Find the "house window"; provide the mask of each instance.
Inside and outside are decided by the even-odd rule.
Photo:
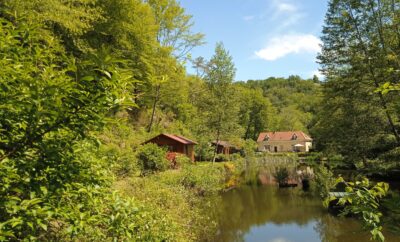
[[[265,145],[264,148],[265,151],[270,151],[270,145]]]
[[[176,147],[171,145],[166,146],[168,147],[168,151],[171,152],[176,152]]]
[[[292,135],[292,140],[296,140],[297,139],[297,135],[295,134]]]
[[[267,136],[265,136],[264,141],[268,141],[269,139],[269,137]]]

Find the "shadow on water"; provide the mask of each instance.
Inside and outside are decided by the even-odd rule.
[[[368,233],[362,231],[360,226],[354,219],[348,218],[339,218],[328,214],[321,204],[321,200],[304,194],[300,189],[294,188],[280,189],[275,186],[247,186],[224,193],[218,203],[215,204],[215,208],[218,213],[219,220],[218,231],[213,241],[229,242],[233,241],[270,242],[301,242],[305,241],[310,242],[318,241],[335,242],[347,242],[370,241]],[[400,237],[393,237],[386,235],[386,241],[400,241]]]

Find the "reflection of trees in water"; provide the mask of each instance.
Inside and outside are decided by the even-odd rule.
[[[367,241],[371,241],[369,232],[363,231],[361,226],[357,220],[352,218],[340,218],[334,216],[330,214],[324,214],[318,221],[315,227],[314,226],[315,231],[319,233],[322,242],[350,242]],[[400,241],[400,238],[389,234],[385,234],[385,241],[388,242]]]
[[[215,218],[218,222],[219,232],[211,241],[243,241],[245,236],[253,226],[258,226],[270,223],[279,225],[286,224],[295,224],[302,226],[314,221],[317,221],[314,229],[319,235],[322,242],[348,242],[369,241],[369,232],[363,232],[360,225],[355,219],[347,218],[339,218],[329,214],[322,207],[320,199],[307,196],[299,189],[279,189],[274,186],[266,186],[262,187],[245,187],[225,193],[215,201],[213,209]],[[387,242],[400,241],[399,237],[390,236],[385,234]]]
[[[219,241],[239,241],[243,240],[243,236],[254,226],[269,223],[279,224],[294,223],[301,226],[319,218],[323,213],[319,200],[300,195],[299,189],[279,189],[275,187],[268,186],[264,187],[244,187],[237,190],[230,191],[222,196],[222,203],[216,204],[217,208],[220,212],[219,221],[219,227],[222,233],[219,234],[216,239]]]

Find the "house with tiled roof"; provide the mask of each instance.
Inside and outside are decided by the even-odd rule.
[[[309,152],[312,147],[312,138],[303,132],[301,131],[287,131],[281,132],[264,132],[260,133],[257,140],[258,146],[258,150],[264,152]]]
[[[144,144],[151,143],[157,144],[158,146],[167,148],[169,155],[168,157],[172,157],[171,154],[174,153],[183,154],[187,156],[193,161],[194,161],[194,147],[197,143],[196,142],[182,136],[172,134],[168,134],[162,133],[157,136],[152,138],[152,139],[146,141]]]

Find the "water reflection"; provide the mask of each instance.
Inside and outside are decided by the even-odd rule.
[[[221,201],[216,204],[219,220],[219,229],[216,236],[213,240],[216,241],[229,242],[233,241],[272,242],[291,242],[304,241],[311,242],[316,241],[337,242],[344,242],[369,241],[369,234],[362,231],[359,225],[355,220],[347,218],[339,218],[329,215],[321,205],[321,201],[304,193],[298,189],[279,189],[274,186],[262,186],[260,187],[245,187],[228,192],[222,195]],[[387,241],[400,241],[400,238],[395,238],[387,235]]]

